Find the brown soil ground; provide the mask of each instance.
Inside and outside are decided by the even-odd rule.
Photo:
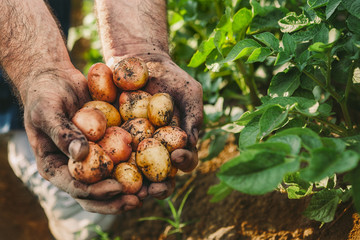
[[[191,187],[194,187],[183,209],[182,222],[191,222],[183,228],[183,232],[178,239],[195,240],[199,239],[214,240],[221,239],[228,240],[237,239],[241,240],[260,239],[288,240],[292,239],[351,240],[360,239],[360,219],[352,207],[351,203],[346,203],[339,208],[334,222],[322,225],[317,222],[306,219],[302,214],[310,199],[294,200],[289,200],[286,195],[278,192],[273,192],[263,196],[250,196],[234,192],[222,201],[217,203],[210,203],[211,196],[207,194],[208,188],[218,182],[215,173],[221,164],[238,154],[235,146],[230,140],[223,152],[216,158],[208,162],[203,163],[191,174],[178,174],[177,179],[177,188],[172,198],[177,208],[186,191]],[[52,238],[47,226],[47,220],[35,197],[26,189],[13,173],[7,162],[6,155],[6,139],[0,139],[0,239],[46,240]],[[120,236],[122,240],[134,239],[145,240],[176,239],[176,235],[167,235],[171,229],[169,225],[161,221],[138,221],[139,217],[150,216],[170,217],[168,207],[153,199],[147,199],[142,208],[128,212],[120,216],[112,236]],[[201,146],[199,153],[200,157],[206,156],[207,142]]]

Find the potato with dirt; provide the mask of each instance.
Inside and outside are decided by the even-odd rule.
[[[114,66],[113,73],[113,81],[118,88],[125,91],[137,90],[145,86],[148,80],[149,75],[148,70],[146,64],[142,59],[135,57],[129,57],[131,58],[126,58],[120,61]]]
[[[143,179],[142,175],[140,171],[136,166],[136,165],[128,163],[129,162],[122,162],[115,166],[113,174],[113,178],[115,179],[122,184],[123,189],[123,193],[128,194],[134,194],[138,192],[141,188],[143,183]]]
[[[138,91],[126,91],[122,92],[119,98],[119,111],[121,116],[124,121],[135,118],[147,118],[148,116],[147,112],[148,110],[149,101],[152,95],[148,93],[140,90],[136,90]]]
[[[149,120],[145,118],[137,118],[126,121],[121,127],[124,129],[132,135],[132,143],[131,143],[133,151],[136,151],[139,143],[143,140],[147,138],[151,138],[153,135],[155,131],[155,127],[151,124]]]
[[[117,92],[117,88],[113,81],[113,73],[111,69],[107,65],[103,63],[94,63],[90,68],[88,74],[88,86],[90,94],[93,100],[97,100],[104,101],[111,103],[116,100]]]
[[[154,138],[158,140],[166,147],[169,152],[170,153],[177,149],[180,149],[186,147],[187,143],[187,134],[179,127],[169,126],[165,126],[156,130],[153,136],[153,138]]]
[[[113,162],[111,159],[99,145],[93,142],[89,142],[89,153],[86,158],[82,161],[76,161],[72,159],[69,159],[68,164],[68,168],[70,173],[73,178],[84,183],[89,184],[95,183],[107,178],[110,177],[114,166]]]
[[[107,121],[105,116],[103,112],[98,109],[94,108],[80,108],[75,114],[72,119],[72,121],[80,130],[85,136],[87,140],[95,142],[99,140],[104,136],[106,129]]]
[[[165,180],[168,176],[170,172],[171,168],[171,164],[170,155],[166,148],[161,143],[159,140],[152,138],[147,138],[140,142],[137,149],[136,156],[136,164],[148,180],[155,182],[160,182]]]
[[[121,122],[121,117],[119,111],[111,104],[107,102],[103,101],[99,101],[93,100],[95,101],[90,101],[84,104],[83,108],[94,108],[98,109],[103,112],[106,118],[107,123],[107,127],[116,126],[120,126]]]
[[[112,160],[115,165],[121,162],[127,161],[130,157],[132,150],[131,144],[132,140],[132,137],[130,133],[129,133],[124,129],[120,127],[114,126],[107,128],[105,134],[101,140],[97,142],[104,150],[109,156]]]
[[[169,94],[165,93],[155,93],[150,99],[148,107],[148,118],[153,125],[157,127],[161,127],[169,124],[172,119],[174,111],[174,106],[172,98]]]

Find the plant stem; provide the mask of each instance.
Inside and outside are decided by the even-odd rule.
[[[257,106],[261,105],[261,101],[259,97],[258,96],[258,92],[255,81],[254,74],[254,69],[252,64],[248,64],[249,66],[249,74],[247,71],[244,66],[244,65],[240,60],[236,60],[236,65],[243,76],[245,80],[245,82],[249,89],[250,93],[249,92],[250,96],[251,102],[253,106]]]
[[[331,58],[330,51],[328,51],[327,56],[328,61],[327,62],[327,69],[326,84],[326,88],[330,88],[331,84]]]
[[[344,97],[341,102],[340,104],[344,115],[345,121],[349,129],[352,130],[353,128],[353,127],[350,115],[348,109],[348,99],[350,90],[353,84],[352,80],[353,76],[354,68],[355,65],[354,62],[352,62],[349,73],[346,86]]]
[[[328,86],[319,80],[312,74],[304,70],[303,71],[304,73],[322,88],[326,91],[328,91],[333,98],[338,102],[341,108],[347,128],[351,130],[353,129],[352,123],[348,109],[347,102],[347,98],[349,97],[343,97],[338,94],[331,86],[331,85]],[[348,80],[347,85],[347,92],[349,92],[352,82],[353,68],[352,66],[352,71],[350,71]],[[346,96],[346,91],[345,94]]]

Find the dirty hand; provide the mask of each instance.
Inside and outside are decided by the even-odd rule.
[[[203,119],[203,104],[202,99],[203,95],[201,85],[187,73],[178,66],[167,56],[152,54],[154,55],[137,56],[146,62],[149,72],[149,80],[144,90],[152,94],[163,92],[169,93],[173,97],[176,107],[180,110],[181,124],[181,128],[188,134],[188,145],[186,149],[178,149],[172,152],[171,156],[172,164],[176,167],[185,172],[190,172],[198,165],[198,156],[196,146],[201,123]],[[165,198],[171,194],[175,185],[173,180],[168,180],[170,181],[159,183],[151,183],[148,188],[148,194],[157,198],[161,199]],[[112,67],[119,61],[126,57],[114,57],[108,61],[108,65]]]
[[[64,71],[59,69],[43,73],[33,79],[27,86],[26,94],[22,97],[24,108],[25,127],[28,135],[29,141],[34,151],[39,172],[43,177],[59,188],[70,194],[86,211],[108,214],[116,214],[120,212],[138,207],[141,203],[138,196],[132,195],[122,195],[122,185],[115,180],[111,179],[107,179],[91,185],[84,184],[72,178],[69,172],[67,164],[69,157],[79,161],[87,156],[89,147],[86,139],[82,133],[71,123],[71,118],[82,105],[89,100],[89,96],[85,77],[75,69],[67,66]]]

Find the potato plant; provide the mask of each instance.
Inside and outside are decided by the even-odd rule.
[[[237,136],[240,154],[222,166],[217,175],[221,182],[208,190],[214,196],[213,201],[220,201],[233,190],[256,195],[263,194],[276,190],[286,192],[291,199],[297,199],[311,195],[311,200],[304,214],[312,219],[324,222],[332,221],[338,204],[352,199],[360,212],[360,184],[359,103],[360,13],[360,0],[257,1],[249,1],[215,1],[210,4],[193,1],[172,1],[169,5],[174,12],[170,12],[171,28],[183,21],[182,35],[197,35],[197,41],[190,61],[187,66],[190,73],[202,83],[204,91],[205,113],[205,126],[207,130],[202,139],[212,138],[209,151],[209,159],[223,149],[229,132]],[[214,12],[203,17],[202,11]],[[173,39],[181,34],[173,31]]]

